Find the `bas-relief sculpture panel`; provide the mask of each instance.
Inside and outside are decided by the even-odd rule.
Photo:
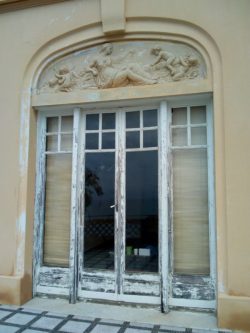
[[[87,89],[105,89],[129,86],[150,85],[176,81],[204,79],[206,76],[206,68],[205,63],[201,55],[194,49],[184,44],[177,43],[144,41],[145,42],[121,42],[107,43],[94,47],[73,53],[51,64],[41,75],[36,93],[65,92]]]

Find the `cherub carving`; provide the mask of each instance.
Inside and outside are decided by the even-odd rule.
[[[49,86],[53,88],[53,87],[57,87],[58,92],[59,91],[66,92],[72,91],[74,87],[75,87],[77,83],[76,79],[80,78],[79,77],[76,73],[72,71],[66,66],[62,66],[55,75],[55,78],[49,81]]]
[[[151,49],[151,54],[155,55],[157,57],[153,64],[151,64],[152,67],[157,70],[167,69],[169,71],[170,75],[174,81],[177,81],[185,77],[189,77],[192,78],[198,75],[198,73],[192,72],[192,74],[188,75],[187,76],[187,72],[193,67],[196,67],[199,63],[198,59],[195,57],[190,55],[184,56],[186,57],[180,56],[176,56],[168,51],[162,50],[162,48],[158,46],[155,46],[155,47]]]

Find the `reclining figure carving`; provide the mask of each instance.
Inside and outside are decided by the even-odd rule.
[[[115,66],[115,60],[111,56],[113,51],[113,47],[111,43],[107,43],[102,46],[100,51],[100,55],[95,59],[93,61],[86,70],[86,72],[91,72],[95,78],[96,86],[100,89],[108,88],[123,87],[129,85],[142,85],[153,84],[157,83],[157,80],[150,78],[150,74],[143,70],[139,64],[132,63],[128,65],[121,66]],[[125,58],[130,54],[134,52],[131,51],[123,58]],[[121,62],[117,58],[117,63]]]
[[[150,85],[165,82],[177,81],[196,78],[202,76],[200,70],[200,62],[198,58],[195,54],[181,52],[174,54],[164,49],[160,46],[155,46],[150,49],[141,48],[139,53],[131,49],[125,53],[121,48],[118,56],[114,56],[113,47],[112,43],[104,43],[101,47],[96,57],[83,58],[85,66],[77,65],[77,72],[70,69],[66,61],[57,69],[52,79],[45,81],[40,88],[40,92],[53,90],[63,92],[69,92],[75,90],[88,89],[92,88],[97,89],[104,89],[129,86],[146,85]],[[156,57],[156,59],[151,61],[152,57]]]

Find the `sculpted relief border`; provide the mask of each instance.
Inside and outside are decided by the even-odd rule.
[[[80,51],[74,53],[56,61],[46,68],[40,77],[37,88],[35,92],[37,94],[79,91],[89,89],[102,89],[117,88],[131,86],[139,86],[160,84],[183,81],[200,81],[206,79],[207,73],[205,62],[201,55],[191,47],[181,43],[141,41],[133,41],[129,42],[125,42],[105,43],[101,45]]]

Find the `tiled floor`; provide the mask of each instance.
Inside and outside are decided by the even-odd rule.
[[[44,332],[63,333],[165,333],[177,333],[181,332],[192,333],[215,333],[219,332],[222,333],[223,331],[214,330],[184,328],[167,326],[163,325],[143,324],[124,321],[109,320],[98,318],[83,317],[76,315],[67,315],[36,310],[24,307],[19,307],[3,305],[0,305],[0,333],[40,333]]]

